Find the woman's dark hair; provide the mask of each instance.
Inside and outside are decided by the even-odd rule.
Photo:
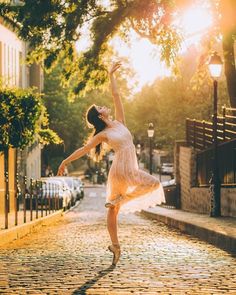
[[[95,130],[93,134],[93,136],[94,136],[106,128],[107,125],[106,124],[103,120],[99,118],[100,114],[96,108],[95,105],[91,105],[87,111],[86,118],[88,123],[93,126]],[[98,144],[95,149],[95,152],[96,156],[99,156],[101,151],[101,144]]]

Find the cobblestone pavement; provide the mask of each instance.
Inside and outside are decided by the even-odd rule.
[[[116,268],[111,267],[112,254],[106,249],[109,244],[109,237],[106,230],[104,202],[104,187],[87,189],[85,198],[78,207],[67,213],[63,219],[53,226],[47,227],[33,234],[0,249],[0,294],[28,294],[32,295],[47,294],[71,295],[82,294],[107,294],[111,295],[118,294],[143,294],[147,295],[158,294],[236,294],[236,259],[226,252],[199,240],[183,234],[160,223],[146,219],[137,214],[121,215],[119,219],[120,223],[119,231],[122,248],[122,256]]]

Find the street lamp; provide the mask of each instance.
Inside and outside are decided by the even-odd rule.
[[[218,162],[218,150],[217,127],[217,101],[218,103],[217,91],[218,83],[217,78],[219,78],[221,74],[223,64],[221,59],[217,52],[214,52],[210,59],[208,66],[209,68],[210,74],[213,80],[214,99],[213,106],[214,109],[213,120],[213,162],[212,177],[210,182],[211,200],[211,209],[210,216],[213,217],[221,216],[221,184],[219,175]]]
[[[136,147],[136,151],[138,163],[139,163],[141,152],[141,144],[137,144]]]
[[[152,173],[152,142],[154,134],[154,128],[153,123],[149,123],[149,126],[147,131],[149,139],[149,148],[150,146],[149,155],[150,162],[149,165],[149,170],[151,175]]]

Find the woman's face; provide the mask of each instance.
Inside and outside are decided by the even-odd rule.
[[[108,117],[110,114],[111,110],[105,106],[96,106],[96,108],[100,115],[101,114],[104,118],[108,118]]]

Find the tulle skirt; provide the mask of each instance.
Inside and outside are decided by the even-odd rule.
[[[133,212],[137,212],[157,205],[165,202],[164,190],[161,184],[157,178],[140,169],[139,169],[134,145],[130,145],[123,148],[115,152],[115,156],[111,167],[109,172],[107,186],[107,202],[112,201],[121,196],[120,201],[120,212],[127,213]]]

